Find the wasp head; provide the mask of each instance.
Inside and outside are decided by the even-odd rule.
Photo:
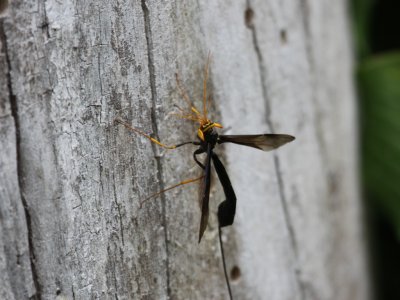
[[[222,125],[218,123],[212,122],[209,120],[207,120],[207,122],[202,123],[199,128],[198,131],[198,137],[203,141],[205,141],[205,137],[204,137],[206,133],[212,130],[212,128],[216,127],[217,128],[223,128],[223,126]]]

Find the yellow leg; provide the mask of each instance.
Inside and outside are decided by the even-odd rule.
[[[163,144],[159,141],[153,138],[147,134],[138,129],[135,128],[129,125],[129,124],[118,118],[117,118],[113,121],[123,125],[129,130],[145,137],[148,139],[152,142],[166,149],[172,150],[173,149],[177,148],[177,147],[182,145],[183,144],[177,145],[168,146],[164,144]]]
[[[162,190],[152,195],[141,201],[140,202],[140,208],[142,208],[143,203],[147,201],[152,198],[156,197],[165,192],[180,186],[191,183],[195,182],[202,179],[204,176],[203,174],[203,176],[193,179],[185,180],[179,183]]]

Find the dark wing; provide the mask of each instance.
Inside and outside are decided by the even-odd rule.
[[[294,141],[295,137],[285,134],[259,134],[257,135],[219,135],[218,142],[219,144],[228,142],[255,148],[265,151],[269,151],[277,148],[289,142]]]
[[[208,144],[207,151],[207,155],[205,163],[204,176],[202,181],[200,195],[201,215],[199,235],[199,244],[206,229],[208,223],[209,211],[209,196],[210,192],[211,172],[211,163],[212,149],[210,144]]]
[[[212,153],[213,164],[216,171],[221,184],[223,188],[226,200],[220,203],[218,207],[218,217],[219,227],[223,227],[227,226],[232,225],[234,220],[236,208],[236,196],[225,168],[220,160],[216,154]]]

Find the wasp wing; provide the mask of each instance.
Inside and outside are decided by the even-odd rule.
[[[205,168],[204,169],[204,176],[200,188],[201,188],[200,193],[201,218],[200,222],[199,239],[199,244],[202,237],[207,227],[209,214],[209,196],[210,192],[211,174],[211,165],[212,147],[208,143],[206,160],[204,164]]]
[[[218,142],[219,144],[228,142],[237,144],[251,147],[265,151],[269,151],[277,148],[281,146],[294,140],[295,137],[285,134],[259,134],[255,135],[219,135]]]

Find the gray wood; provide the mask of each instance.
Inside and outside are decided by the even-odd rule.
[[[23,197],[19,188],[18,168],[17,139],[15,121],[13,117],[11,102],[15,100],[10,93],[10,78],[8,74],[9,70],[7,60],[6,47],[4,37],[4,32],[0,29],[0,283],[0,299],[24,299],[35,294],[35,290],[31,266],[31,254],[29,246],[27,216],[25,215]]]
[[[241,271],[231,282],[235,299],[368,299],[368,283],[358,187],[356,110],[352,79],[352,57],[345,1],[200,1],[99,1],[79,2],[41,1],[33,2],[14,0],[2,20],[0,130],[0,196],[0,278],[4,283],[0,288],[2,298],[78,299],[227,299],[217,236],[216,208],[224,196],[216,179],[211,192],[211,217],[203,241],[198,245],[199,212],[196,183],[177,189],[150,200],[140,209],[139,200],[181,180],[199,177],[199,169],[192,159],[192,145],[167,151],[113,123],[117,116],[168,144],[195,139],[196,125],[173,117],[174,105],[186,106],[176,87],[175,72],[179,75],[195,105],[201,106],[203,69],[208,52],[213,53],[208,87],[212,97],[209,117],[225,126],[227,132],[236,134],[270,132],[294,134],[297,139],[278,151],[267,153],[235,145],[223,145],[217,151],[225,163],[238,197],[237,217],[233,226],[224,230],[228,268]]]

